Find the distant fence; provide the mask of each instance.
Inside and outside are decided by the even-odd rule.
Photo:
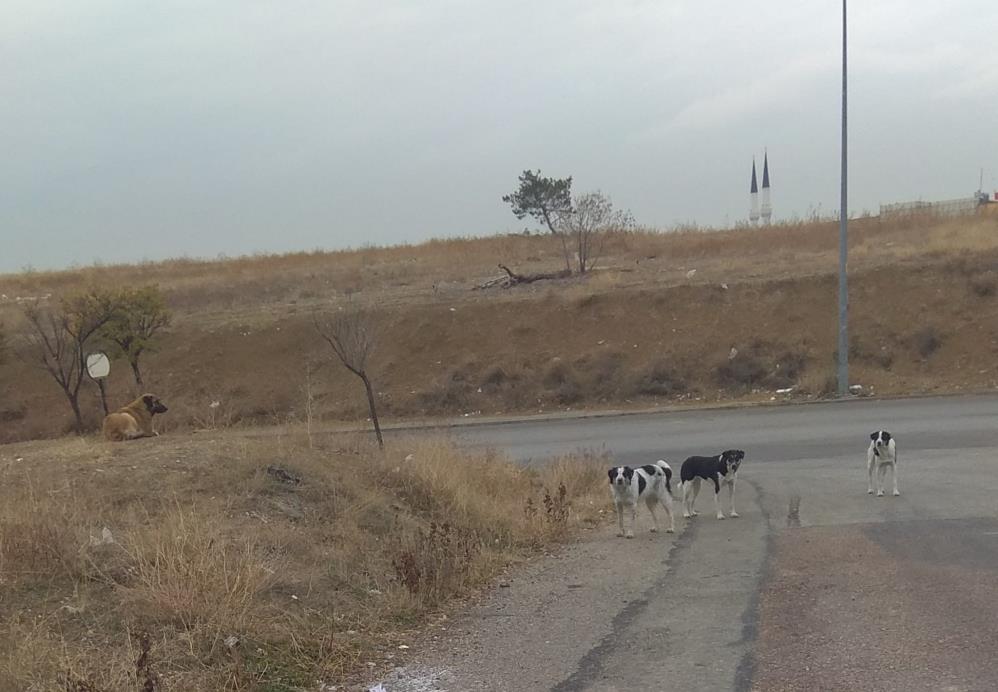
[[[931,215],[939,217],[955,217],[975,214],[980,204],[980,200],[976,197],[965,198],[932,202],[917,201],[880,205],[880,217],[895,217],[917,215]]]

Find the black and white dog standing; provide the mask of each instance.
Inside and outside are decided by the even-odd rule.
[[[869,495],[874,492],[874,472],[877,476],[877,497],[884,497],[884,478],[889,467],[892,471],[893,491],[893,496],[899,496],[898,481],[898,460],[896,443],[891,434],[884,430],[878,430],[870,434],[871,441],[868,450],[868,475],[869,479],[868,490]]]
[[[684,507],[684,517],[689,518],[698,514],[693,507],[700,489],[701,480],[708,480],[713,482],[715,490],[714,501],[717,519],[721,520],[726,519],[720,506],[719,495],[722,485],[727,485],[731,517],[735,518],[739,516],[734,507],[734,493],[738,469],[746,453],[741,450],[727,450],[714,457],[693,456],[686,459],[681,466],[681,491]]]
[[[645,502],[652,516],[654,524],[652,531],[658,531],[658,522],[654,506],[659,503],[665,508],[669,521],[667,532],[674,533],[671,487],[672,471],[667,462],[660,460],[654,464],[650,464],[635,468],[624,466],[612,468],[608,471],[619,528],[618,536],[634,537],[634,529],[636,522],[637,507],[640,501]],[[631,518],[630,530],[624,531],[624,511],[629,511]]]

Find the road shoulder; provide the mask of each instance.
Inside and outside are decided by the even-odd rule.
[[[457,618],[437,626],[426,637],[413,662],[393,672],[385,681],[387,692],[416,692],[472,690],[593,690],[656,689],[664,679],[672,686],[694,689],[732,689],[740,676],[751,675],[745,666],[751,644],[755,601],[766,558],[768,522],[761,512],[757,489],[745,482],[738,487],[741,518],[717,521],[710,510],[710,498],[701,495],[702,515],[688,524],[678,518],[676,535],[650,533],[648,514],[639,514],[639,530],[634,540],[618,539],[611,528],[600,528],[556,555],[529,565],[510,578],[508,587],[497,588]]]

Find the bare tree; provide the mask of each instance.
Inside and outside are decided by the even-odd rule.
[[[338,313],[331,317],[322,318],[314,316],[313,323],[318,333],[330,346],[343,366],[362,380],[367,396],[371,419],[373,423],[379,447],[385,448],[376,408],[376,402],[368,371],[368,359],[375,347],[377,339],[376,330],[372,319],[368,314],[358,311]]]
[[[571,212],[559,215],[559,224],[561,233],[570,239],[575,248],[578,274],[584,274],[593,269],[602,255],[606,238],[612,232],[627,230],[634,227],[634,219],[629,211],[617,210],[608,196],[599,191],[581,195],[575,198]]]
[[[36,304],[31,304],[23,310],[30,327],[24,336],[20,353],[24,359],[44,369],[58,384],[67,398],[74,415],[77,433],[83,433],[84,426],[79,401],[79,392],[86,375],[85,352],[88,342],[113,316],[116,306],[112,296],[97,290],[62,299],[58,311],[46,311]]]

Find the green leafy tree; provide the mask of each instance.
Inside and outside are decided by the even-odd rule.
[[[571,267],[566,236],[558,230],[559,217],[572,213],[572,202],[571,193],[572,177],[561,179],[542,177],[540,170],[536,171],[525,170],[519,177],[519,186],[515,191],[502,197],[503,201],[511,205],[513,213],[519,220],[529,216],[543,223],[554,236],[558,237],[561,241],[567,269]]]
[[[137,387],[141,390],[145,387],[139,362],[143,353],[155,350],[156,337],[162,330],[170,325],[172,316],[166,305],[164,297],[157,286],[147,286],[136,289],[125,289],[115,295],[116,311],[100,331],[101,338],[113,345],[118,352],[129,361]]]
[[[115,297],[110,293],[94,290],[61,299],[57,310],[45,310],[36,303],[23,308],[28,327],[20,352],[24,360],[33,363],[47,372],[60,387],[68,400],[74,415],[77,432],[82,434],[84,427],[79,401],[80,388],[87,374],[85,360],[87,347],[101,329],[114,315],[117,308]]]

